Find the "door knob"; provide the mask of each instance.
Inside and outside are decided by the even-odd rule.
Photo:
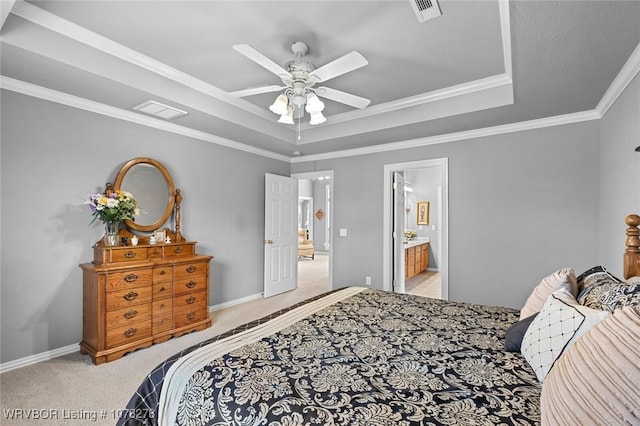
[[[267,244],[272,244],[273,242],[272,240],[268,239],[269,240],[264,240],[264,243]]]

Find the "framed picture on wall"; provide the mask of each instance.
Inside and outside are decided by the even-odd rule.
[[[431,204],[427,201],[422,201],[424,202],[418,202],[417,205],[417,224],[420,225],[428,225],[429,223],[429,204]]]

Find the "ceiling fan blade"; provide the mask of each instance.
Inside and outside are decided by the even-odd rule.
[[[360,53],[353,51],[313,71],[309,74],[310,78],[316,79],[319,82],[324,82],[330,79],[354,70],[362,67],[368,64],[368,61]]]
[[[334,89],[326,87],[319,87],[314,90],[318,96],[338,102],[361,109],[364,108],[370,104],[370,100],[365,98]]]
[[[233,92],[229,92],[229,96],[230,95],[237,97],[245,97],[250,96],[267,93],[276,92],[282,90],[286,88],[286,86],[268,85],[270,86],[265,86],[250,88]]]
[[[232,46],[234,49],[245,56],[263,67],[278,76],[282,78],[290,75],[287,71],[276,63],[259,52],[252,47],[246,44],[240,44]]]

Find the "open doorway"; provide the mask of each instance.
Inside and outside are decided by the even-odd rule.
[[[290,175],[298,180],[298,228],[299,238],[298,275],[298,289],[313,294],[318,294],[332,289],[332,203],[334,182],[333,171],[320,171]]]
[[[406,292],[444,299],[448,299],[448,162],[446,158],[384,165],[384,223],[383,246],[383,289],[390,291]]]

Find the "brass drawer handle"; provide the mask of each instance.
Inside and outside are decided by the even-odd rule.
[[[133,251],[129,251],[125,253],[125,257],[129,259],[133,258],[134,256],[135,258],[136,253]]]
[[[138,330],[135,328],[130,328],[124,332],[124,335],[127,337],[131,337],[136,334]]]
[[[159,292],[163,292],[167,290],[166,289],[164,286],[160,288],[159,291]]]
[[[130,273],[123,279],[127,282],[133,282],[137,280],[138,278],[138,276],[132,273]]]
[[[196,300],[196,298],[192,296],[191,296],[185,300],[187,304],[193,304]]]
[[[186,270],[186,272],[191,273],[195,272],[197,269],[198,268],[192,265],[190,265]]]
[[[181,246],[177,246],[179,247],[175,247],[173,251],[177,254],[182,253],[183,249]]]
[[[122,315],[127,319],[130,319],[136,316],[139,313],[135,310],[131,310],[127,312]]]
[[[197,284],[198,283],[194,281],[190,281],[185,284],[187,288],[191,289],[195,287]]]
[[[167,272],[164,270],[162,270],[158,273],[161,275],[165,275]]]
[[[123,296],[123,297],[125,300],[130,301],[134,300],[139,294],[133,291],[132,291]]]
[[[189,312],[186,316],[186,318],[190,320],[194,319],[196,315],[195,312]]]

